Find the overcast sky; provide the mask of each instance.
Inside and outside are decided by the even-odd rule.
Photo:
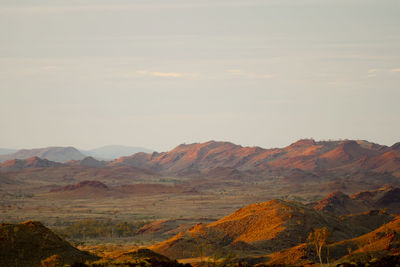
[[[141,1],[105,0],[46,1],[40,0],[0,0],[0,148],[27,148],[70,145],[85,149],[111,144],[142,146],[164,152],[181,143],[201,142],[211,140],[230,141],[241,145],[258,146],[267,148],[285,146],[301,138],[328,139],[363,139],[387,145],[400,141],[400,0],[291,0],[145,0]]]

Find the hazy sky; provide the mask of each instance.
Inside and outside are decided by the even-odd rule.
[[[118,144],[148,147],[160,151],[168,150],[181,143],[203,142],[209,140],[224,140],[243,145],[270,147],[285,146],[298,139],[312,137],[316,139],[364,139],[387,145],[400,141],[400,1],[396,0],[239,0],[145,0],[141,1],[105,0],[46,1],[38,0],[0,0],[0,147],[21,148],[70,145],[86,149],[109,144]]]

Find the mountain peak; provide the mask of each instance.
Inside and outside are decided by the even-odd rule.
[[[291,148],[306,147],[307,147],[315,145],[316,143],[314,139],[301,139],[295,142],[288,146]]]
[[[395,150],[400,151],[400,142],[398,142],[394,144],[390,147]]]
[[[85,154],[92,157],[100,159],[109,160],[117,159],[121,157],[131,156],[131,155],[142,152],[148,153],[152,153],[155,151],[154,150],[142,147],[136,147],[117,145],[107,145],[101,147],[89,150],[81,151]]]

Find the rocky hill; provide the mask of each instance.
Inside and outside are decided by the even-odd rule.
[[[66,162],[67,165],[74,166],[78,166],[97,167],[102,167],[106,166],[108,162],[95,159],[95,158],[88,156],[90,157],[85,157],[84,159],[80,160],[74,160]]]
[[[99,259],[97,257],[81,251],[73,247],[39,222],[30,221],[18,224],[0,224],[0,266],[42,266],[41,262],[55,255],[56,255],[63,264],[71,264],[79,262],[84,262]]]
[[[335,192],[329,195],[313,207],[318,210],[331,212],[338,215],[347,214],[357,213],[374,209],[388,209],[389,211],[397,214],[400,213],[400,188],[395,187],[391,186],[385,186],[376,190],[372,190],[360,192],[353,195],[349,196],[341,192]]]
[[[199,248],[204,247],[208,250],[201,252],[206,255],[218,250],[226,251],[234,251],[240,254],[246,254],[250,251],[262,251],[265,253],[269,253],[292,247],[300,243],[305,242],[309,233],[315,228],[327,227],[333,233],[331,239],[337,241],[342,240],[352,237],[354,233],[348,225],[336,217],[318,211],[296,202],[290,202],[279,200],[273,200],[267,202],[249,205],[241,209],[230,215],[210,224],[199,224],[193,227],[189,231],[182,232],[168,240],[150,248],[160,253],[173,258],[180,258],[191,257],[200,254]]]
[[[308,241],[309,234],[318,228],[326,228],[329,234],[325,244],[329,244],[330,252],[329,258],[333,261],[340,260],[349,261],[349,250],[359,254],[368,251],[372,251],[381,258],[386,248],[389,232],[399,231],[399,217],[388,213],[383,210],[379,211],[375,210],[362,213],[347,215],[338,217],[332,214],[316,210],[297,202],[278,200],[271,201],[249,205],[215,222],[207,224],[200,223],[186,230],[182,229],[180,233],[161,243],[152,246],[149,248],[170,258],[181,259],[208,257],[213,257],[217,254],[226,255],[233,253],[239,261],[244,261],[251,264],[262,263],[269,265],[275,264],[301,266],[318,262],[314,245]],[[159,231],[163,226],[164,220],[145,226],[141,231]],[[392,249],[400,248],[400,236],[395,239],[397,245],[393,244]],[[322,254],[326,263],[326,245]],[[373,258],[362,258],[365,263]],[[381,251],[377,253],[374,249]]]
[[[85,180],[76,184],[59,187],[54,188],[49,191],[48,197],[65,198],[75,199],[76,198],[100,198],[109,196],[114,195],[110,188],[103,183],[98,181],[89,181]]]
[[[0,163],[0,171],[6,172],[11,171],[18,171],[26,169],[39,168],[59,167],[64,166],[63,164],[56,162],[50,161],[46,159],[42,159],[38,157],[31,157],[33,158],[23,159],[15,159],[6,161],[2,163]]]
[[[329,257],[327,254],[326,245],[322,253],[323,263],[327,263],[328,258],[331,263],[335,261],[335,265],[341,263],[348,263],[342,266],[395,266],[400,261],[398,251],[400,247],[400,238],[399,234],[400,228],[400,217],[398,216],[370,232],[354,238],[328,244],[329,250]],[[309,265],[317,262],[315,250],[311,244],[303,243],[290,248],[268,255],[267,259],[264,263],[267,265],[287,265],[300,266]]]

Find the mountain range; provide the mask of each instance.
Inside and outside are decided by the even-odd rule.
[[[17,159],[26,159],[34,157],[39,157],[37,158],[45,159],[56,162],[65,162],[71,160],[80,160],[86,157],[81,152],[73,147],[46,147],[48,148],[26,149],[22,149],[10,154],[0,155],[0,163],[8,160]]]
[[[28,183],[23,174],[24,170],[30,169],[29,175],[41,179],[52,176],[54,181],[59,181],[55,178],[68,176],[75,182],[86,180],[98,180],[107,184],[112,177],[113,182],[122,185],[131,181],[129,177],[138,177],[139,173],[159,179],[163,177],[180,177],[186,186],[198,190],[204,190],[231,187],[242,188],[245,182],[249,185],[258,183],[265,184],[257,186],[256,190],[267,189],[279,185],[279,192],[294,193],[320,192],[324,194],[333,191],[341,191],[346,194],[380,187],[386,184],[400,185],[400,147],[399,143],[390,147],[359,140],[317,141],[310,139],[303,139],[283,148],[266,149],[258,147],[243,147],[232,143],[211,141],[203,143],[185,144],[180,145],[170,151],[161,153],[148,153],[140,152],[111,161],[103,161],[91,157],[87,157],[74,148],[53,148],[19,151],[13,154],[0,157],[12,157],[20,158],[35,155],[40,155],[21,160],[10,160],[0,164],[0,172],[5,174],[4,182],[10,180],[19,181],[21,176]],[[9,171],[19,171],[11,179]],[[71,157],[79,159],[70,160]],[[53,161],[48,158],[58,159]],[[123,179],[114,179],[118,177]]]
[[[400,149],[398,144],[389,147],[364,141],[347,140],[343,141],[323,141],[317,142],[311,139],[304,139],[283,148],[265,149],[258,147],[244,147],[227,142],[217,142],[213,141],[197,144],[181,144],[169,152],[148,154],[144,153],[137,153],[128,157],[121,157],[108,165],[127,165],[149,169],[167,174],[181,174],[191,172],[202,172],[218,168],[232,168],[242,171],[254,171],[258,172],[288,169],[310,172],[332,170],[338,171],[345,170],[369,171],[381,173],[388,172],[396,176],[400,176]]]
[[[154,151],[150,149],[139,147],[134,147],[115,145],[111,145],[89,150],[79,150],[73,147],[51,147],[32,149],[20,149],[22,150],[6,149],[0,148],[0,162],[15,159],[27,159],[33,157],[37,157],[57,162],[65,162],[73,160],[81,160],[88,156],[90,156],[99,160],[106,160],[110,161],[124,156],[128,156],[140,152],[152,153]]]
[[[12,154],[13,153],[18,152],[16,151],[18,150],[14,149],[0,148],[0,155]]]
[[[95,158],[106,160],[112,160],[125,156],[129,156],[136,153],[140,152],[151,153],[155,151],[147,148],[139,147],[135,147],[116,145],[108,145],[90,150],[80,150],[83,154],[94,157]]]

